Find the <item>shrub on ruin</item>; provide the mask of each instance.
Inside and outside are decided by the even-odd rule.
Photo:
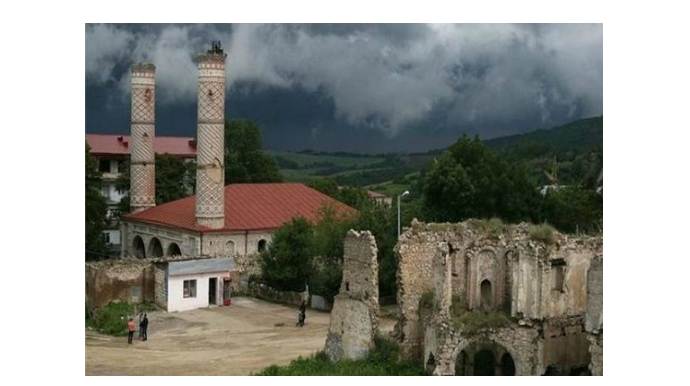
[[[530,238],[535,241],[543,242],[547,245],[551,245],[555,244],[556,240],[556,231],[553,227],[546,223],[543,224],[531,226],[529,230]]]

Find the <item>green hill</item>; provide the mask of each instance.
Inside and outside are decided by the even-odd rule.
[[[603,116],[578,120],[552,129],[541,129],[527,133],[497,138],[484,141],[485,146],[495,150],[506,151],[524,158],[532,158],[542,156],[594,151],[603,147]]]

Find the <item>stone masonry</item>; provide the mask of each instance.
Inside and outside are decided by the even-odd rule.
[[[197,160],[197,171],[196,218],[199,225],[215,229],[223,228],[225,223],[224,186],[224,134],[225,86],[226,82],[225,67],[226,55],[220,47],[220,42],[214,42],[211,49],[205,54],[199,55],[198,59],[199,81],[198,95]]]
[[[132,212],[135,213],[155,206],[155,155],[154,148],[155,126],[155,66],[150,63],[143,63],[132,66],[131,71],[131,143],[130,174],[131,186],[130,191]]]
[[[585,328],[588,335],[589,347],[589,351],[591,358],[590,370],[593,375],[603,375],[603,257],[599,257],[592,260],[588,274],[588,279],[587,294],[588,298]]]
[[[487,372],[498,375],[541,375],[545,373],[576,374],[586,372],[588,365],[597,374],[597,349],[603,346],[603,339],[589,339],[585,329],[585,315],[591,305],[600,303],[588,301],[588,288],[593,280],[601,284],[601,269],[597,270],[599,279],[588,277],[590,266],[603,257],[603,239],[599,237],[578,237],[549,232],[547,238],[530,224],[507,225],[497,222],[471,220],[456,224],[424,224],[414,221],[395,247],[399,259],[398,278],[398,304],[400,318],[395,330],[404,356],[423,360],[429,373],[437,375],[474,375]],[[592,320],[600,317],[592,314]]]
[[[357,359],[365,357],[374,346],[374,339],[378,331],[379,304],[378,299],[378,280],[377,247],[374,237],[369,231],[359,232],[350,229],[345,239],[343,266],[343,278],[339,294],[335,298],[331,316],[329,330],[324,350],[332,361],[337,361],[341,359]]]

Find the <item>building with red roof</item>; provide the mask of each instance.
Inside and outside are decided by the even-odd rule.
[[[312,222],[317,222],[323,207],[331,207],[339,217],[349,217],[358,215],[356,210],[301,183],[260,183],[256,184],[232,184],[225,187],[225,223],[223,228],[213,229],[199,225],[195,216],[195,195],[164,204],[136,213],[125,215],[122,219],[122,247],[123,257],[135,257],[142,258],[180,255],[185,256],[247,256],[265,250],[272,240],[273,232],[284,223],[301,216]]]

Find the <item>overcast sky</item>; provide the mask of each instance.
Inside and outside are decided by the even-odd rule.
[[[574,120],[603,114],[603,25],[507,25],[503,24],[429,25],[418,24],[344,25],[131,25],[86,25],[86,133],[129,133],[129,68],[133,62],[152,61],[157,67],[156,135],[194,136],[196,132],[196,103],[197,71],[194,57],[210,48],[210,40],[220,40],[227,54],[227,85],[226,118],[247,118],[256,121],[263,130],[265,148],[285,150],[341,150],[365,152],[420,151],[448,146],[463,133],[489,138],[556,126]]]

